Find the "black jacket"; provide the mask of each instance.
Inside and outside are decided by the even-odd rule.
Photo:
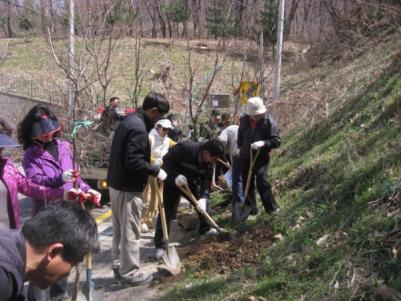
[[[167,172],[168,176],[166,180],[167,185],[175,185],[175,179],[179,174],[183,175],[188,179],[188,183],[192,190],[197,187],[196,191],[192,191],[197,197],[209,197],[211,180],[212,178],[213,165],[201,162],[200,157],[201,156],[202,142],[185,141],[177,144],[169,149],[168,153],[163,158],[163,164],[162,168]]]
[[[122,121],[116,130],[113,138],[107,178],[111,187],[118,190],[134,192],[143,192],[148,176],[156,176],[161,168],[150,165],[150,146],[148,138],[148,133],[153,126],[152,122],[141,112],[130,114]]]
[[[269,151],[280,146],[281,142],[278,128],[274,120],[269,116],[265,115],[257,122],[256,126],[253,130],[250,125],[250,119],[248,115],[241,118],[240,123],[238,134],[238,138],[237,142],[240,149],[240,159],[244,159],[248,160],[250,157],[250,147],[253,142],[260,141],[264,141],[265,145],[261,150],[257,161],[261,162],[269,160]]]
[[[26,255],[25,240],[21,232],[17,230],[1,230],[0,233],[0,301],[21,301],[25,300],[23,295],[24,279],[26,263],[25,261]]]

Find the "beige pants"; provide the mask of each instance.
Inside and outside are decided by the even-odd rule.
[[[140,229],[140,223],[143,207],[142,194],[134,192],[127,192],[114,189],[110,187],[110,197],[112,209],[113,232],[112,251],[113,268],[119,266],[121,275],[125,275],[129,274],[133,271],[138,270],[140,266],[140,240],[141,236]]]

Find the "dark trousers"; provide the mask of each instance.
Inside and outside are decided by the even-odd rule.
[[[239,203],[243,202],[243,194],[244,184],[242,180],[241,173],[241,168],[240,161],[238,157],[233,157],[233,159],[231,163],[232,171],[232,201],[235,203]]]
[[[28,301],[61,301],[67,298],[67,278],[63,278],[46,289],[41,289],[37,286],[30,283],[29,282],[28,293]]]
[[[277,204],[272,193],[271,186],[267,180],[268,168],[268,162],[264,161],[257,161],[254,166],[252,172],[249,190],[248,196],[246,200],[245,200],[252,208],[256,208],[255,183],[255,176],[256,178],[256,188],[259,194],[263,205],[267,213],[271,212],[278,208]],[[244,186],[244,193],[245,191],[246,181],[247,181],[250,163],[248,160],[241,159],[241,170]]]
[[[170,230],[170,226],[169,228],[170,221],[176,219],[176,216],[180,200],[182,193],[176,185],[172,185],[165,182],[163,194],[164,202],[164,206],[167,223],[168,233]],[[155,236],[154,241],[156,248],[164,248],[163,235],[161,223],[160,212],[157,219]],[[199,233],[203,234],[208,231],[210,227],[201,215],[199,215],[200,224],[199,225]],[[210,214],[210,206],[208,202],[206,211]],[[193,187],[191,187],[191,191],[195,191]]]

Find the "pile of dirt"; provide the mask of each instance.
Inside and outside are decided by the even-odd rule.
[[[245,266],[256,263],[260,261],[260,256],[267,247],[271,244],[274,239],[271,229],[267,223],[256,227],[244,233],[239,233],[233,234],[231,241],[222,241],[217,237],[212,237],[202,240],[195,241],[194,243],[180,247],[177,250],[183,262],[191,266],[198,265],[204,271],[211,271],[220,273],[224,273],[231,270],[237,270]]]

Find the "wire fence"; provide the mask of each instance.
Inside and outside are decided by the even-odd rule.
[[[2,75],[0,77],[0,91],[11,93],[31,98],[36,98],[44,101],[61,105],[63,104],[66,98],[67,92],[66,88],[58,85],[51,81],[38,80],[26,79],[14,77],[9,77]]]

